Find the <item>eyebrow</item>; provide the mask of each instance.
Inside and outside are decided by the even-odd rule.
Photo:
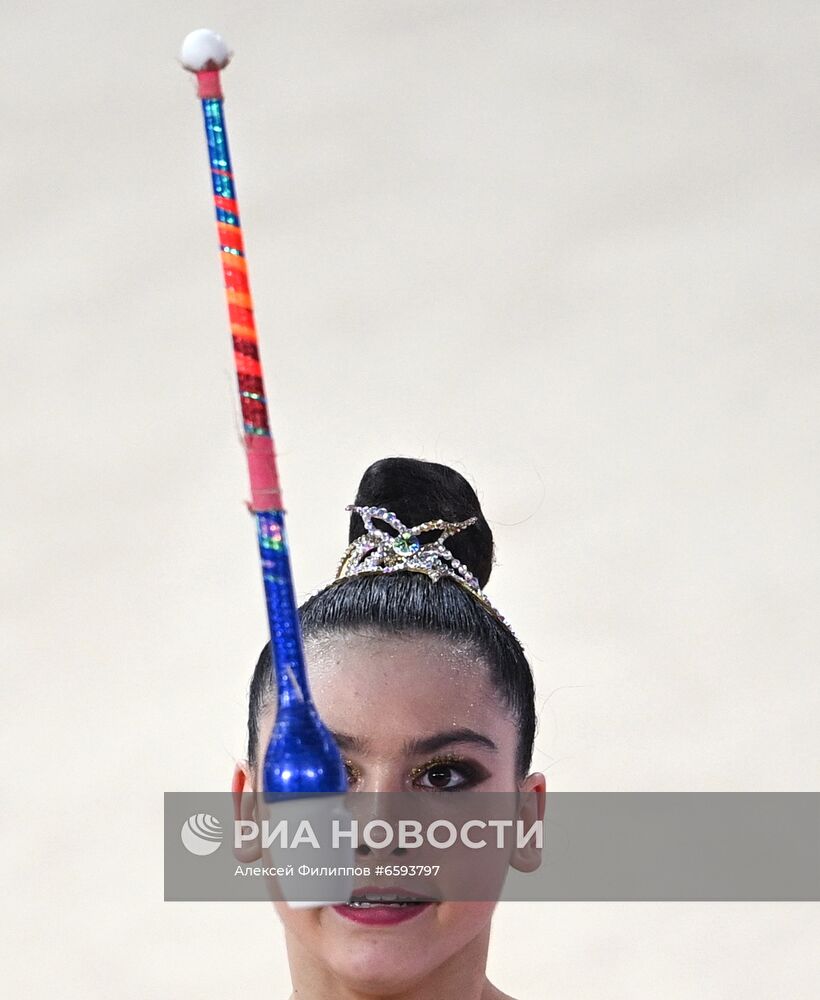
[[[434,734],[428,737],[411,739],[403,744],[403,751],[406,756],[435,752],[445,746],[455,743],[469,743],[481,746],[492,751],[497,751],[497,746],[491,739],[469,728],[460,728]],[[369,745],[369,741],[355,736],[339,732],[331,731],[332,736],[340,749],[349,752],[366,753]]]

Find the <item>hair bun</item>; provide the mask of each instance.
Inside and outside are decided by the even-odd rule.
[[[378,459],[363,474],[355,499],[356,506],[379,506],[393,512],[409,528],[435,518],[457,523],[475,516],[479,519],[472,525],[446,540],[444,544],[475,575],[482,590],[490,577],[493,559],[493,534],[483,515],[477,495],[464,476],[450,467],[442,464],[402,457]],[[353,511],[350,521],[349,543],[366,531],[361,517]],[[438,537],[438,532],[432,531],[419,537],[425,543]]]

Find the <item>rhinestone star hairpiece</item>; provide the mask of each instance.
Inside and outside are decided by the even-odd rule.
[[[511,626],[484,594],[475,575],[443,544],[445,540],[472,525],[479,519],[475,516],[460,522],[447,522],[441,519],[435,519],[410,527],[403,524],[396,514],[382,507],[349,505],[344,509],[359,513],[367,530],[347,547],[338,565],[335,580],[365,574],[389,573],[404,571],[424,573],[434,581],[446,576],[453,579],[467,590],[512,632]],[[440,530],[439,537],[423,545],[418,536],[425,532]],[[373,524],[376,519],[390,526],[397,532],[395,536]]]

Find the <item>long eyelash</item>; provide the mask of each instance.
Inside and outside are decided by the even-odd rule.
[[[462,758],[455,754],[445,754],[431,759],[422,765],[418,765],[412,768],[410,772],[413,779],[418,777],[434,766],[443,764],[447,765],[454,764],[459,764],[467,766],[467,762]]]
[[[462,757],[455,754],[450,753],[437,756],[428,760],[424,764],[415,766],[410,771],[411,779],[415,780],[436,765],[451,765],[459,767],[464,773],[465,780],[464,785],[477,784],[486,774]],[[351,759],[345,759],[344,764],[355,783],[362,779],[362,772]]]

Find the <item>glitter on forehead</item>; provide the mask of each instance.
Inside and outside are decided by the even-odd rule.
[[[508,732],[502,717],[515,727],[515,719],[498,697],[487,662],[468,639],[454,642],[433,634],[386,634],[370,628],[342,633],[318,632],[304,637],[311,686],[321,711],[331,728],[374,742],[369,752],[386,759],[403,758],[402,743],[412,737],[466,727],[493,734],[492,739],[515,740],[514,729]],[[405,682],[392,686],[393,675]],[[416,667],[409,662],[418,657]]]
[[[319,684],[334,676],[343,659],[345,647],[359,648],[374,656],[377,663],[384,663],[389,671],[401,669],[395,661],[406,661],[408,654],[418,653],[420,672],[435,666],[439,668],[432,673],[442,679],[448,677],[458,683],[458,699],[453,704],[453,714],[446,724],[456,729],[475,716],[479,704],[495,703],[489,675],[489,665],[479,653],[475,644],[467,640],[455,642],[432,635],[422,634],[387,635],[373,632],[325,633],[306,637],[305,641],[310,677]]]

